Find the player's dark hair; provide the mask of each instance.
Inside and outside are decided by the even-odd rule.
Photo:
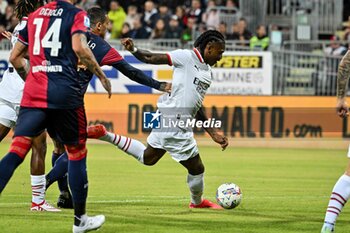
[[[98,22],[103,23],[106,19],[106,12],[102,9],[99,7],[93,7],[89,9],[88,9],[87,13],[90,20],[91,27],[94,27]]]
[[[194,43],[194,47],[198,47],[201,53],[203,53],[205,49],[205,48],[209,42],[214,42],[225,43],[225,40],[223,35],[219,32],[215,30],[208,30],[200,35]]]
[[[43,0],[19,0],[15,7],[15,15],[21,22],[22,18],[27,16],[41,6],[43,6],[47,2]]]

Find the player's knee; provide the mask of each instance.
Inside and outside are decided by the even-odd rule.
[[[85,158],[87,154],[86,144],[80,144],[76,145],[66,145],[65,147],[68,155],[68,159],[71,160],[76,160],[74,161],[80,160]]]
[[[25,137],[21,136],[16,136],[18,137],[14,137],[11,144],[9,152],[11,153],[15,153],[16,154],[23,159],[24,159],[27,154],[31,148],[32,143],[32,139],[30,138]]]
[[[192,166],[189,170],[189,173],[192,175],[198,175],[204,173],[205,169],[204,165],[201,163],[197,165],[193,167]]]
[[[158,158],[149,156],[144,156],[144,165],[151,166],[155,165],[159,160]]]

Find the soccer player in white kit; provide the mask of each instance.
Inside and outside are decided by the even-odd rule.
[[[202,111],[198,111],[201,107],[206,92],[211,83],[212,77],[211,68],[216,62],[220,60],[225,49],[225,44],[224,37],[218,31],[212,30],[205,32],[195,41],[193,50],[177,50],[167,53],[154,53],[136,48],[132,40],[128,38],[122,40],[122,44],[137,58],[145,63],[156,64],[168,64],[174,67],[171,95],[165,94],[160,97],[157,105],[160,112],[172,113],[176,119],[181,119],[186,116],[192,118],[196,117],[202,120],[207,119]],[[202,198],[204,186],[204,166],[201,160],[195,139],[194,140],[192,129],[187,127],[175,127],[165,130],[153,130],[147,140],[148,144],[147,148],[139,141],[119,135],[108,133],[100,139],[113,142],[121,149],[145,165],[155,165],[165,153],[169,152],[172,158],[184,166],[188,171],[187,182],[190,190],[191,196],[190,208],[207,208],[222,209],[219,205]],[[228,145],[228,141],[226,137],[222,135],[214,128],[206,128],[206,130],[215,142],[219,143],[224,150]]]
[[[334,186],[332,191],[326,212],[323,226],[320,233],[328,233],[335,232],[335,224],[337,219],[346,203],[350,197],[350,160],[349,160],[345,173],[340,177]],[[345,118],[349,116],[349,107],[346,101],[346,97],[348,82],[350,75],[350,53],[349,49],[342,59],[339,66],[337,76],[337,103],[336,107],[338,116],[342,118]],[[350,158],[350,145],[349,147],[348,158]]]
[[[24,86],[24,82],[9,62],[9,67],[4,73],[2,78],[0,78],[0,143],[3,139],[15,125],[16,123]],[[18,32],[25,27],[27,22],[27,18],[25,16],[15,28],[12,34],[4,31],[3,35],[9,38],[13,47],[17,40]]]

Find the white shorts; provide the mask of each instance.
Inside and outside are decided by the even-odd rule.
[[[2,99],[0,99],[0,124],[1,124],[9,128],[11,128],[15,126],[17,119],[20,105],[18,104],[13,104],[9,102]]]
[[[187,131],[186,133],[179,129],[175,133],[173,128],[172,131],[168,132],[158,131],[152,131],[147,139],[147,143],[154,148],[163,149],[167,151],[171,155],[174,160],[178,162],[187,160],[199,154],[198,148],[192,132]]]

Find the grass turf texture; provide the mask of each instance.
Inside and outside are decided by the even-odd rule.
[[[185,169],[170,158],[167,153],[156,166],[150,167],[143,166],[132,158],[122,153],[114,147],[106,144],[98,145],[89,144],[88,170],[89,180],[88,215],[105,214],[106,222],[99,233],[130,232],[169,233],[238,232],[249,233],[266,232],[271,233],[320,232],[329,196],[335,182],[343,172],[347,162],[345,150],[282,149],[265,149],[253,148],[249,149],[229,148],[223,153],[218,147],[200,147],[201,156],[206,167],[205,186],[205,197],[211,200],[215,200],[216,187],[225,182],[233,182],[239,185],[243,192],[243,201],[237,209],[220,211],[197,209],[188,209],[189,199]],[[29,171],[29,157],[17,170],[0,198],[0,233],[29,232],[35,233],[44,232],[71,232],[73,212],[66,209],[59,213],[29,212],[31,193]],[[350,208],[346,206],[337,223],[336,233],[350,232]],[[58,195],[57,185],[53,185],[47,193],[47,199],[55,205]],[[9,144],[3,143],[0,147],[1,156],[6,153]],[[48,154],[47,169],[51,167],[49,163],[50,155]],[[48,151],[53,150],[49,144]]]

